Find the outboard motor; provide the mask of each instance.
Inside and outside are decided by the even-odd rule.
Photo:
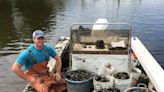
[[[99,49],[104,49],[105,48],[104,43],[104,41],[102,40],[97,40],[96,43],[96,48]]]

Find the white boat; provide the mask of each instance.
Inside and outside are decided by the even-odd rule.
[[[55,46],[56,51],[58,52],[61,57],[63,62],[64,68],[67,68],[72,71],[85,70],[93,74],[93,88],[89,88],[91,92],[164,92],[164,84],[163,86],[164,78],[164,71],[161,67],[142,43],[139,38],[131,36],[131,28],[128,24],[120,23],[110,23],[105,19],[100,19],[94,24],[76,24],[71,27],[71,33],[70,37],[63,37],[59,40]],[[28,84],[23,92],[35,92]],[[54,61],[51,60],[48,66],[50,67],[51,72],[55,66]],[[104,77],[109,80],[104,82],[96,80],[96,77]],[[83,92],[79,90],[77,91],[72,91],[68,87],[68,92]],[[117,88],[120,91],[111,91],[109,90]],[[128,77],[123,78],[124,74]],[[69,87],[69,82],[67,86]]]

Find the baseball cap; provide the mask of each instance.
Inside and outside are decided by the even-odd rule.
[[[45,33],[43,31],[39,30],[35,30],[33,33],[33,37],[37,38],[42,37],[46,38],[45,37]]]

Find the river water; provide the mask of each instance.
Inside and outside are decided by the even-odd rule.
[[[47,37],[46,42],[51,45],[54,45],[56,41],[60,36],[64,35],[69,36],[70,32],[70,25],[77,23],[93,23],[99,18],[107,18],[111,22],[125,22],[130,24],[133,28],[132,35],[139,37],[146,47],[164,69],[164,42],[163,44],[164,38],[164,5],[163,0],[0,0],[0,84],[0,92],[21,92],[26,84],[25,81],[19,78],[14,74],[10,70],[12,64],[20,51],[26,48],[31,42],[31,35],[34,29],[44,29]]]

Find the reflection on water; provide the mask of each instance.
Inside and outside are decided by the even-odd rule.
[[[49,1],[43,0],[1,0],[0,5],[0,28],[0,49],[1,53],[0,54],[2,55],[10,53],[16,53],[21,50],[28,46],[32,41],[31,40],[31,35],[34,29],[43,29],[47,30],[46,33],[52,30],[49,30],[51,26],[49,25],[53,24],[51,22],[50,20],[55,17],[57,12],[62,10],[63,5],[63,1],[59,0],[61,1],[47,0]],[[55,24],[55,19],[53,22],[54,26]]]
[[[69,35],[69,29],[72,24],[77,23],[92,23],[96,21],[96,19],[101,17],[106,18],[111,22],[126,22],[130,23],[133,27],[134,31],[133,30],[133,35],[138,36],[144,44],[160,64],[162,66],[164,66],[163,59],[164,61],[164,43],[162,43],[164,40],[163,32],[164,26],[164,4],[162,0],[156,0],[154,4],[154,0],[0,0],[0,56],[1,54],[0,61],[0,73],[0,78],[7,77],[4,79],[9,81],[0,80],[1,84],[0,85],[0,89],[2,86],[4,91],[7,92],[6,84],[10,86],[13,92],[17,92],[22,90],[24,81],[20,83],[20,80],[12,74],[9,76],[5,75],[10,72],[10,66],[14,61],[17,55],[13,57],[14,56],[2,56],[7,55],[13,53],[19,53],[21,50],[26,48],[31,42],[31,35],[34,29],[44,29],[46,33],[47,39],[47,43],[53,45],[60,36],[65,35]],[[8,84],[12,83],[18,84],[14,86]],[[8,80],[13,76],[15,80]],[[19,89],[15,89],[15,87]],[[8,65],[5,64],[8,63]]]

